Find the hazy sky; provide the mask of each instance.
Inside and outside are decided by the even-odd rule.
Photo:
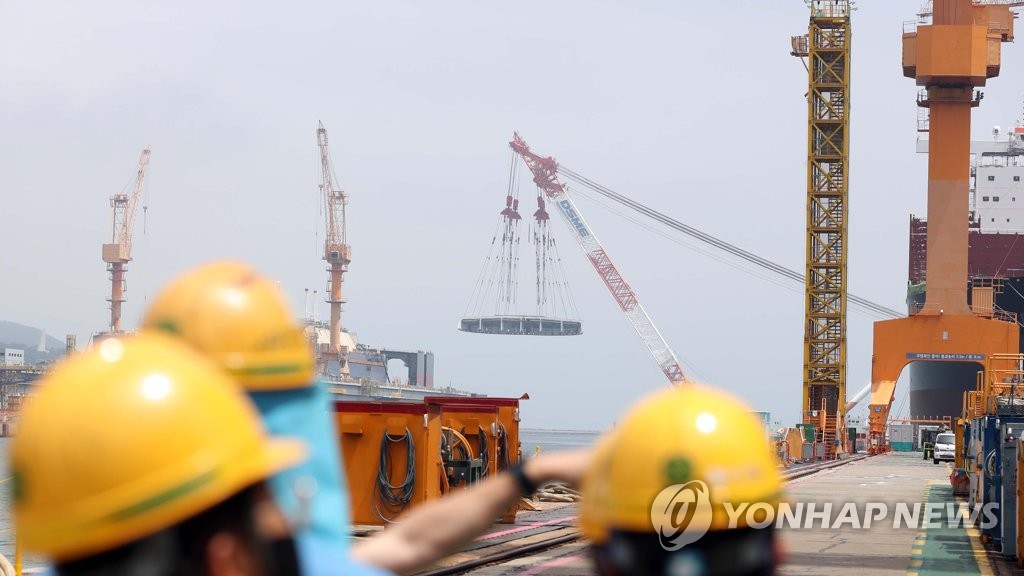
[[[348,237],[353,248],[344,321],[367,344],[435,352],[437,382],[494,395],[532,395],[523,413],[527,426],[594,428],[609,426],[627,403],[667,383],[560,222],[554,224],[586,334],[562,339],[469,335],[455,330],[488,247],[507,184],[510,136],[518,129],[534,148],[598,182],[792,269],[803,270],[806,166],[806,71],[789,53],[789,37],[806,31],[808,12],[802,1],[529,1],[512,3],[472,2],[0,2],[0,318],[44,328],[59,338],[74,332],[80,344],[107,325],[109,284],[99,250],[110,234],[109,197],[131,181],[140,150],[148,143],[154,149],[146,188],[147,218],[137,226],[124,318],[128,327],[136,325],[147,298],[176,273],[213,258],[243,258],[281,281],[298,312],[305,287],[323,290],[326,281],[319,240],[317,119],[326,123],[339,182],[350,194]],[[698,376],[731,390],[788,424],[800,417],[803,321],[802,286],[768,282],[635,226],[598,205],[580,199],[581,208],[673,348]],[[900,33],[920,5],[915,1],[864,0],[854,15],[850,211],[850,287],[855,294],[903,310],[907,276],[908,214],[924,212],[926,160],[914,153],[917,87],[900,72]],[[978,138],[1021,117],[1024,92],[1021,47],[1003,45],[1003,77],[991,80],[974,118]],[[872,317],[850,312],[849,375],[851,394],[870,378]]]

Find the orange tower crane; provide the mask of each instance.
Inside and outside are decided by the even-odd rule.
[[[969,192],[971,108],[978,106],[983,95],[974,88],[984,86],[987,79],[999,75],[1001,42],[1013,41],[1013,15],[1008,4],[975,4],[968,0],[934,0],[931,24],[922,24],[903,34],[903,73],[924,88],[918,98],[918,105],[929,109],[930,130],[927,203],[926,303],[917,315],[874,323],[871,399],[869,418],[869,452],[885,451],[885,430],[898,376],[907,364],[914,361],[963,361],[980,363],[993,353],[1018,353],[1018,325],[994,315],[992,309],[973,311],[967,302],[968,250],[968,196]]]
[[[121,193],[110,196],[110,205],[112,209],[112,235],[111,242],[102,245],[102,259],[107,265],[111,280],[111,295],[109,299],[111,315],[109,327],[111,333],[121,333],[121,313],[122,305],[125,300],[124,294],[127,290],[125,281],[126,265],[131,259],[133,228],[145,176],[151,156],[151,150],[148,146],[142,151],[138,164],[136,177],[130,194]]]
[[[348,196],[346,192],[335,188],[331,161],[329,152],[327,131],[322,122],[318,122],[317,137],[321,158],[321,180],[320,187],[326,223],[323,259],[328,263],[329,281],[328,289],[330,309],[329,340],[326,350],[322,349],[318,350],[318,368],[321,373],[325,373],[328,362],[333,361],[339,362],[341,375],[348,375],[347,354],[348,350],[341,347],[341,314],[343,277],[351,261],[351,247],[347,244],[346,223],[346,206],[348,202]]]

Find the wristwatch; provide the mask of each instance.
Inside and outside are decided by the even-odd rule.
[[[530,496],[537,491],[538,485],[526,475],[524,468],[524,462],[519,462],[507,470],[512,475],[520,489],[520,493],[524,497]]]

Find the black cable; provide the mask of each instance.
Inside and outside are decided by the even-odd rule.
[[[801,283],[805,283],[804,275],[742,249],[711,235],[685,224],[590,180],[561,165],[558,169],[560,173],[606,197],[634,210],[669,227],[770,271]],[[901,318],[907,316],[892,309],[849,293],[847,297],[849,303],[878,315],[891,318]]]
[[[374,489],[374,510],[380,519],[390,524],[407,508],[413,497],[415,482],[415,447],[413,437],[410,430],[406,428],[405,435],[396,437],[386,433],[382,436],[377,479]],[[407,449],[404,481],[397,485],[391,483],[391,465],[390,450],[391,444],[397,444],[402,442],[406,444]]]

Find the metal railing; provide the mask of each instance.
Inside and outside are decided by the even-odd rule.
[[[808,3],[813,17],[843,18],[848,17],[853,8],[852,2],[845,0],[810,0]]]
[[[999,308],[987,309],[974,309],[972,306],[972,312],[975,316],[1003,321],[1014,324],[1018,324],[1018,316],[1016,313],[1007,311]],[[916,303],[908,307],[908,316],[914,316],[919,314],[924,307],[924,303]]]

